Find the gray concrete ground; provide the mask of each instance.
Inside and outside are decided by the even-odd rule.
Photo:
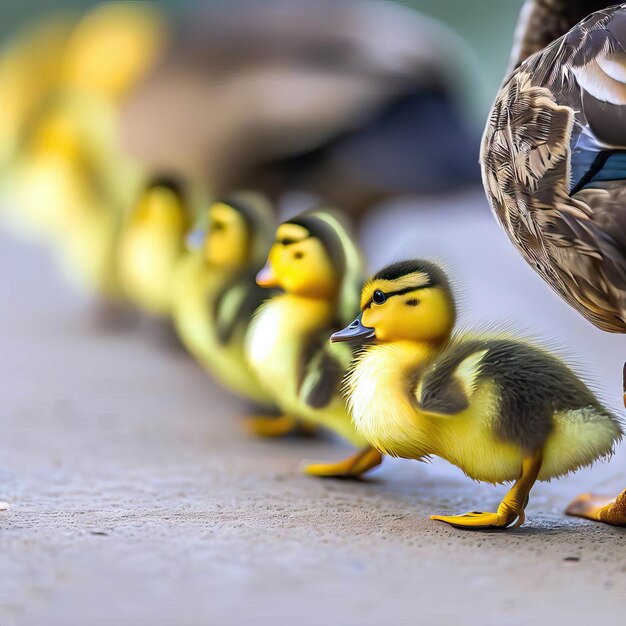
[[[239,419],[247,408],[217,388],[189,358],[168,351],[145,330],[99,331],[91,324],[86,302],[67,287],[46,253],[0,236],[0,499],[9,501],[10,510],[0,513],[0,625],[85,626],[140,624],[192,626],[210,624],[479,624],[483,625],[622,623],[626,610],[626,531],[564,517],[561,512],[571,496],[594,485],[613,493],[626,486],[626,450],[622,445],[612,462],[533,490],[526,526],[510,532],[467,533],[430,521],[427,514],[495,507],[505,488],[476,484],[442,461],[425,464],[387,460],[371,479],[359,483],[315,480],[297,473],[301,459],[336,459],[348,451],[339,443],[328,441],[257,442],[242,436]],[[458,208],[443,213],[440,200],[414,203],[387,207],[383,217],[371,220],[364,236],[373,266],[400,256],[432,254],[447,261],[454,270],[463,294],[464,324],[494,318],[563,346],[598,383],[604,398],[619,410],[620,368],[626,354],[626,339],[598,332],[556,298],[515,254],[478,197],[457,197]]]

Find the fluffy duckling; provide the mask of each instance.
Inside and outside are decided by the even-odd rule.
[[[268,294],[255,284],[255,275],[269,248],[274,224],[271,206],[262,196],[248,192],[241,192],[213,203],[199,221],[187,240],[191,251],[180,260],[174,279],[174,297],[172,301],[172,316],[177,333],[186,348],[218,382],[230,390],[264,407],[272,406],[271,397],[259,383],[247,364],[243,350],[244,339],[251,317]]]
[[[0,53],[0,109],[3,113],[0,117],[0,172],[4,168],[13,156],[21,141],[25,130],[58,83],[65,44],[72,28],[72,19],[59,13],[32,22],[20,29],[3,44]]]
[[[486,191],[497,220],[528,263],[566,301],[594,325],[607,332],[626,333],[626,127],[624,123],[626,78],[626,5],[598,0],[581,0],[577,2],[528,0],[519,28],[519,45],[514,46],[513,61],[514,69],[497,96],[484,133],[481,160]],[[618,525],[626,525],[626,490],[617,500],[585,494],[566,510],[570,514]]]
[[[617,420],[562,361],[542,349],[514,339],[487,337],[452,337],[456,316],[454,299],[445,273],[436,265],[419,259],[394,264],[382,270],[364,285],[361,298],[361,313],[351,325],[332,336],[332,342],[374,339],[374,343],[360,351],[346,379],[345,388],[355,427],[377,450],[393,456],[416,459],[437,455],[458,466],[471,478],[492,483],[516,481],[495,512],[473,512],[458,516],[431,516],[435,519],[463,528],[504,528],[522,524],[531,488],[537,480],[546,480],[566,474],[609,455],[623,434]]]
[[[278,288],[282,290],[267,301],[256,314],[246,340],[246,351],[252,370],[285,415],[279,420],[287,429],[299,422],[315,427],[323,426],[339,434],[360,449],[357,454],[339,463],[309,465],[305,471],[316,476],[356,477],[381,463],[382,456],[368,445],[366,438],[355,430],[340,392],[341,380],[352,358],[351,350],[332,347],[327,340],[328,334],[339,327],[356,312],[361,266],[360,255],[341,223],[329,212],[315,211],[280,224],[266,264],[257,276],[257,284],[267,288]]]
[[[164,40],[164,27],[159,13],[146,3],[114,3],[99,5],[75,24],[57,55],[55,80],[50,81],[49,93],[42,95],[36,109],[24,119],[17,147],[13,152],[4,172],[5,202],[20,224],[34,225],[31,232],[55,244],[62,263],[72,278],[91,290],[108,297],[119,295],[114,250],[124,211],[133,201],[141,181],[139,168],[122,154],[118,141],[118,112],[121,101],[133,85],[154,61]]]
[[[122,231],[118,245],[118,273],[125,296],[142,310],[157,318],[169,318],[172,310],[174,276],[178,265],[185,251],[185,237],[191,225],[191,209],[181,187],[174,180],[160,179],[151,182],[138,201]]]

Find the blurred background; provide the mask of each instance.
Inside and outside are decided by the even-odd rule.
[[[493,99],[494,94],[502,79],[511,46],[511,34],[524,0],[508,0],[504,2],[497,0],[473,0],[469,2],[458,2],[454,0],[412,0],[396,3],[417,9],[424,14],[441,20],[455,30],[469,45],[476,57],[476,61],[484,73],[485,82],[484,89],[478,90],[475,95],[479,114],[485,114]],[[58,11],[82,11],[97,4],[94,0],[77,0],[62,2],[46,0],[5,0],[2,9],[2,22],[0,26],[0,36],[5,39],[18,28],[26,24],[35,17]],[[164,0],[153,3],[172,11],[180,11],[201,4],[190,0]],[[219,4],[220,0],[206,0],[202,5]]]

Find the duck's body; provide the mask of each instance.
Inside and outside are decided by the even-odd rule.
[[[485,187],[498,221],[532,267],[569,303],[594,324],[605,331],[626,333],[626,125],[624,121],[626,77],[626,5],[620,5],[594,14],[543,50],[527,59],[513,72],[498,95],[485,131],[481,155]]]
[[[191,248],[179,261],[173,280],[172,317],[177,334],[185,347],[216,380],[229,390],[262,407],[272,407],[271,396],[260,384],[247,362],[244,352],[244,339],[254,313],[269,294],[255,284],[255,275],[268,249],[273,226],[272,208],[266,200],[257,194],[240,192],[214,203],[203,213],[188,240]]]
[[[528,0],[518,30],[518,42],[511,57],[514,70],[499,92],[485,130],[481,154],[484,184],[496,218],[526,260],[559,295],[602,331],[626,333],[626,92],[626,6],[598,0]],[[567,513],[626,526],[626,490],[616,501],[584,495],[571,505]],[[626,367],[623,399],[626,404]]]
[[[562,362],[543,351],[530,345],[511,340],[483,337],[456,340],[436,354],[426,346],[407,342],[368,346],[358,358],[346,384],[351,410],[356,426],[376,448],[389,455],[417,459],[428,456],[439,456],[457,466],[473,479],[494,483],[513,481],[518,478],[525,451],[541,447],[543,458],[538,480],[547,480],[566,474],[610,454],[621,431],[610,413],[599,404],[593,395]],[[464,401],[455,388],[459,379],[474,382],[471,397]]]
[[[482,336],[451,337],[456,317],[455,304],[445,275],[439,267],[420,259],[394,264],[378,273],[364,286],[361,302],[362,313],[350,326],[332,336],[333,342],[374,338],[373,345],[366,346],[356,358],[346,378],[345,391],[356,428],[380,453],[417,460],[433,455],[447,459],[473,479],[495,483],[516,481],[496,513],[473,513],[462,516],[434,517],[461,527],[507,527],[517,519],[522,524],[530,490],[536,480],[547,480],[569,473],[611,454],[622,433],[619,423],[584,384],[560,359],[539,348],[515,339]]]
[[[113,296],[119,292],[114,263],[114,246],[122,221],[124,202],[131,199],[130,190],[134,181],[134,169],[130,166],[117,174],[103,169],[100,159],[107,157],[115,158],[116,152],[109,139],[114,130],[113,114],[109,106],[84,95],[80,98],[59,98],[47,107],[45,113],[29,130],[20,151],[7,166],[3,190],[5,201],[14,213],[13,222],[21,232],[54,244],[62,265],[69,275],[79,283],[104,295]]]
[[[174,278],[177,266],[185,251],[185,237],[190,225],[190,211],[176,186],[163,181],[152,183],[126,222],[122,230],[118,246],[118,270],[124,292],[128,299],[150,315],[162,318],[168,318],[172,311]]]
[[[336,316],[336,303],[310,299],[288,294],[280,294],[265,303],[259,311],[250,329],[247,348],[249,362],[256,375],[284,413],[298,418],[311,425],[322,426],[337,433],[354,445],[361,447],[367,444],[366,438],[356,431],[339,390],[342,372],[349,366],[352,356],[349,350],[336,350],[327,358],[334,360],[313,364],[321,368],[329,367],[333,370],[319,374],[333,378],[320,387],[316,398],[309,394],[305,381],[307,375],[315,377],[316,372],[306,372],[312,360],[319,356],[319,351],[322,346],[321,338],[325,340]]]
[[[262,387],[246,362],[243,348],[245,335],[253,312],[261,304],[265,295],[254,283],[254,272],[239,274],[208,267],[201,255],[189,253],[180,263],[176,273],[174,303],[172,313],[175,326],[181,341],[199,363],[222,385],[232,392],[260,405],[270,407],[272,403],[270,394]]]

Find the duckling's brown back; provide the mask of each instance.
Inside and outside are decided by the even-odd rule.
[[[449,405],[455,413],[471,402],[471,393],[483,382],[491,382],[498,396],[498,406],[497,435],[506,441],[519,445],[526,450],[536,450],[542,446],[554,428],[554,416],[585,408],[592,411],[595,416],[614,422],[618,439],[621,435],[621,429],[617,418],[603,406],[583,381],[560,359],[544,350],[524,342],[502,339],[453,341],[429,367],[422,378],[421,404],[425,410],[436,410]],[[476,355],[477,359],[474,373],[459,374],[460,367]],[[461,385],[461,379],[464,375],[469,385]]]

